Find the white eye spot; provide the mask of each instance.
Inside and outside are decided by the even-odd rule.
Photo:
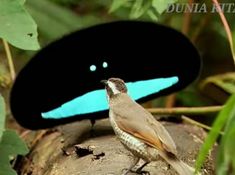
[[[92,71],[92,72],[96,70],[96,66],[95,65],[91,65],[90,67],[90,71]]]
[[[107,68],[108,67],[108,63],[107,62],[103,62],[102,66],[104,67],[102,68]]]

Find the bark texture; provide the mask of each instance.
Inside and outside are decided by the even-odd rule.
[[[65,125],[51,131],[46,132],[34,143],[30,153],[27,157],[20,161],[17,169],[21,170],[20,174],[23,175],[119,175],[123,173],[123,169],[128,168],[133,160],[132,154],[123,147],[123,146],[115,136],[108,119],[96,121],[92,134],[90,134],[91,128],[90,120],[86,120]],[[175,123],[163,122],[176,144],[178,152],[178,157],[190,165],[193,166],[200,147],[207,133],[202,129],[192,125]],[[150,172],[151,175],[171,175],[178,174],[164,161],[160,159],[158,161],[148,164],[143,170]],[[203,174],[214,174],[214,149],[208,157],[203,169]]]

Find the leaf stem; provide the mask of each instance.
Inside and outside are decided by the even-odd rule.
[[[192,12],[191,14],[188,10],[186,13],[184,13],[183,21],[182,32],[183,33],[186,35],[188,34],[189,30],[192,17]],[[192,5],[194,2],[194,0],[188,0],[188,3],[191,8],[192,6]]]
[[[11,78],[13,82],[14,80],[16,75],[13,61],[12,56],[9,45],[7,41],[3,39],[3,43],[7,58],[10,72]]]
[[[230,46],[230,47],[232,54],[234,63],[235,65],[235,54],[233,44],[233,40],[230,28],[223,12],[223,11],[220,6],[218,2],[218,0],[212,0],[212,1],[216,7],[220,17],[225,29],[228,39]]]

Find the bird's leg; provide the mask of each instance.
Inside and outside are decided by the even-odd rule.
[[[150,174],[146,171],[142,171],[142,169],[150,162],[146,162],[140,166],[135,172],[138,174],[144,174],[142,173],[146,174]]]
[[[136,157],[134,157],[134,160],[130,167],[129,167],[123,175],[127,175],[130,171],[131,173],[132,168],[135,167],[138,162],[139,162],[140,158]]]
[[[90,134],[92,138],[95,134],[94,128],[95,122],[95,120],[94,119],[90,119],[91,127]]]

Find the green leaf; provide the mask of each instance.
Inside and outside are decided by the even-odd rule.
[[[23,2],[25,1],[15,0],[0,0],[0,38],[3,38],[16,47],[27,50],[36,50],[40,48],[37,38],[38,34],[37,33],[37,28],[36,24],[32,18],[23,7]]]
[[[110,13],[115,11],[125,4],[127,1],[128,0],[113,0],[113,1],[109,10]]]
[[[3,132],[2,140],[0,144],[0,153],[2,154],[4,151],[4,155],[5,154],[9,156],[12,156],[20,154],[20,155],[24,155],[28,153],[28,149],[27,146],[17,134],[14,130],[7,130]]]
[[[177,2],[177,0],[152,0],[152,4],[153,8],[155,8],[156,11],[160,14],[161,14],[167,9],[170,4]]]
[[[234,171],[233,172],[234,175],[235,167],[235,156],[234,158],[235,152],[234,146],[235,134],[235,126],[233,122],[233,127],[229,128],[229,129],[225,134],[224,138],[222,139],[217,158],[217,164],[216,169],[217,175],[225,175],[232,174],[230,171]]]
[[[235,171],[235,151],[234,147],[235,133],[235,107],[233,106],[231,106],[229,116],[229,118],[226,125],[224,135],[221,140],[217,157],[217,164],[216,168],[217,172],[218,175],[223,175],[232,174],[228,172],[230,169],[234,171]]]
[[[149,9],[147,12],[148,16],[154,21],[158,21],[158,17],[157,16],[153,11],[154,10]]]
[[[17,134],[15,131],[9,130],[7,130],[3,132],[2,140],[0,143],[0,154],[1,152],[0,161],[0,174],[3,175],[17,175],[15,171],[12,168],[9,161],[11,161],[8,159],[12,156],[19,155],[17,154],[24,155],[28,153],[28,149],[26,145]]]
[[[5,110],[5,104],[4,99],[0,94],[0,141],[1,143],[3,133],[5,129],[5,115],[6,117]]]
[[[130,18],[135,18],[133,19],[138,18],[144,13],[142,6],[143,2],[143,0],[136,0],[131,9],[130,16]]]
[[[214,84],[212,85],[217,87],[215,88],[222,89],[220,90],[227,92],[225,93],[231,94],[235,93],[235,74],[234,72],[231,72],[227,73],[211,76],[207,78],[200,84],[201,88],[201,89],[205,89],[207,87],[205,86],[210,86],[210,84]]]
[[[17,175],[17,174],[12,168],[9,162],[9,161],[10,160],[1,162],[2,157],[1,159],[0,157],[0,163],[1,165],[0,170],[0,174],[3,175]]]
[[[97,23],[103,22],[100,18],[91,15],[79,16],[69,10],[54,3],[50,2],[46,0],[28,0],[25,5],[27,9],[33,17],[37,23],[39,31],[46,39],[50,41],[58,38],[73,31],[96,24]],[[49,26],[54,26],[52,27],[47,27]]]
[[[24,4],[26,0],[20,0],[20,4],[23,5]]]
[[[234,109],[235,103],[235,94],[233,95],[232,95],[226,103],[222,111],[220,112],[215,121],[213,124],[212,128],[207,137],[205,141],[200,150],[199,155],[196,161],[196,171],[199,171],[203,164],[209,151],[213,146],[215,144],[216,140],[218,137],[219,133],[222,129],[226,122],[230,117],[231,120],[235,114],[235,107]],[[228,124],[230,121],[229,119]],[[226,136],[226,131],[225,134]]]
[[[150,8],[151,4],[151,2],[149,1],[140,0],[136,0],[131,9],[130,16],[130,18],[135,19],[136,19],[140,17]]]

